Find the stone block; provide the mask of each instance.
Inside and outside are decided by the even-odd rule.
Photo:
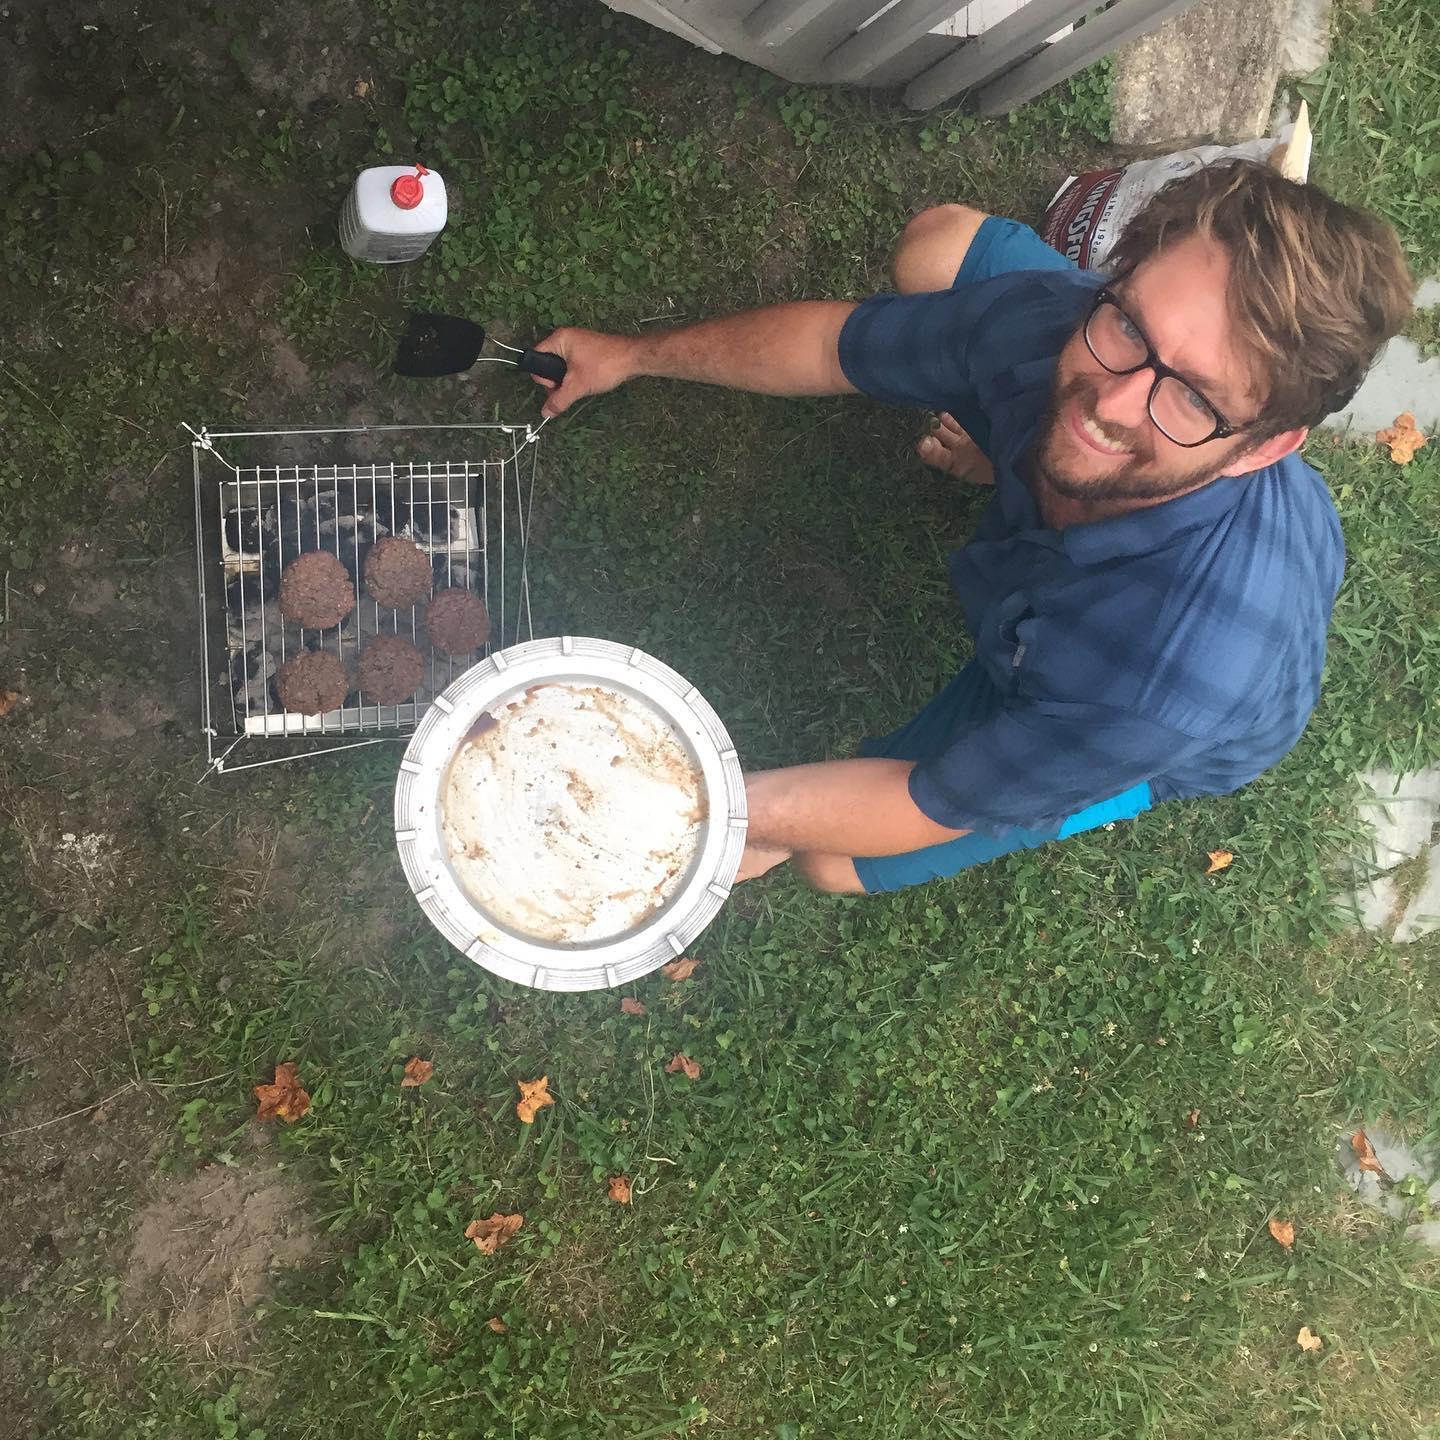
[[[1332,0],[1294,0],[1286,30],[1281,39],[1278,60],[1281,74],[1302,77],[1311,75],[1328,61],[1332,10]]]
[[[1235,143],[1267,134],[1280,70],[1280,39],[1287,32],[1294,0],[1199,0],[1185,12],[1115,53],[1112,107],[1112,141],[1123,146],[1169,151],[1193,143]]]

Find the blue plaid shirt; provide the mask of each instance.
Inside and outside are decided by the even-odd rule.
[[[950,577],[994,696],[983,720],[914,768],[909,792],[922,813],[946,826],[1000,835],[1012,826],[1051,829],[1076,811],[1149,780],[1154,801],[1234,791],[1275,763],[1294,745],[1318,699],[1328,622],[1343,570],[1343,542],[1335,509],[1320,475],[1296,457],[1130,514],[1056,531],[1044,526],[1021,470],[1021,459],[1045,417],[1058,354],[1084,315],[1102,277],[1078,270],[1039,270],[1008,274],[938,294],[872,297],[851,313],[840,338],[840,361],[851,384],[879,401],[951,411],[995,465],[995,491],[972,540],[950,557]]]

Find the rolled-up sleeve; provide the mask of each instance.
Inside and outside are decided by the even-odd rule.
[[[1072,270],[1039,270],[1002,275],[946,291],[913,295],[878,295],[860,303],[845,321],[839,340],[839,361],[846,377],[860,392],[885,403],[949,411],[987,454],[994,413],[1015,388],[1010,378],[1015,367],[1045,356],[1051,365],[1097,282],[1094,277]]]
[[[861,392],[887,403],[937,408],[974,397],[970,363],[970,346],[978,313],[974,297],[983,286],[965,290],[913,295],[877,295],[859,304],[846,320],[839,339],[839,360],[847,379]]]
[[[964,731],[940,753],[915,765],[909,780],[910,797],[925,816],[942,825],[998,838],[1014,827],[1038,831],[1057,830],[1068,816],[1157,776],[1208,744],[1136,714],[1097,706],[1045,702],[1007,705],[976,727]]]

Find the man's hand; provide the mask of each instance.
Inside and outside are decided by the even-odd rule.
[[[580,399],[611,390],[640,373],[638,365],[641,340],[637,337],[625,337],[565,326],[556,330],[535,346],[536,350],[558,354],[568,362],[565,379],[559,384],[537,377],[535,382],[550,390],[542,408],[542,415],[547,418],[559,415]]]

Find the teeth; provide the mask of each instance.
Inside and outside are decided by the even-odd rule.
[[[1122,454],[1127,453],[1124,449],[1115,447],[1098,427],[1088,416],[1081,414],[1079,418],[1084,431],[1097,445],[1113,454]]]

